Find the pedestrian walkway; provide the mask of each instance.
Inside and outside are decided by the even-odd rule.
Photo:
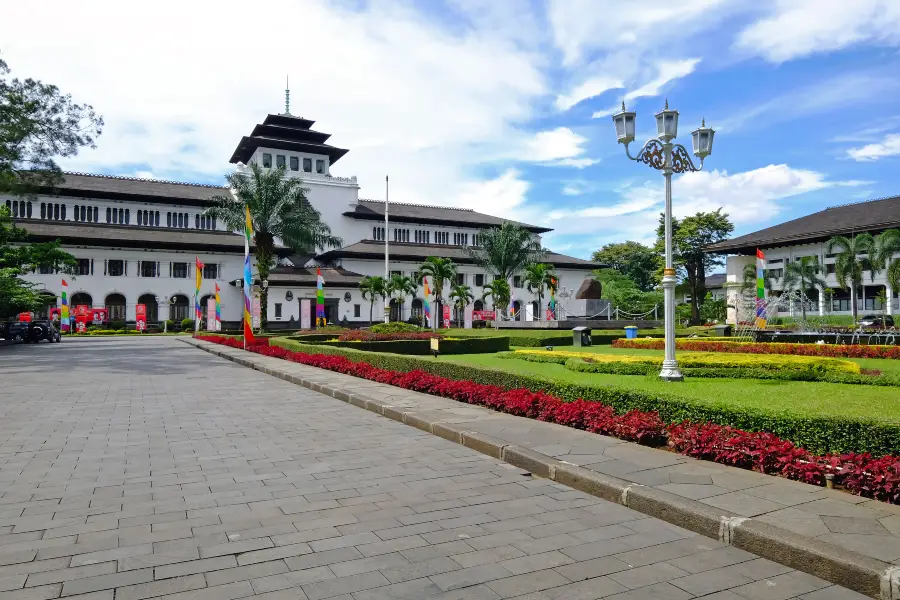
[[[60,345],[21,346],[0,354],[0,560],[0,599],[74,598],[81,600],[223,600],[240,598],[338,600],[420,599],[671,599],[752,600],[756,599],[859,600],[858,594],[610,502],[606,502],[414,428],[197,350],[174,339],[66,340]]]

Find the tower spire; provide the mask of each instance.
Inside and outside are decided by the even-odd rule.
[[[290,116],[290,100],[289,79],[289,75],[286,76],[285,100],[285,114]]]

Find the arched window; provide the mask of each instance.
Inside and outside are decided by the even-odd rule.
[[[212,219],[212,228],[213,230],[217,229],[217,226],[216,219],[214,216]]]
[[[116,293],[107,295],[105,303],[109,322],[110,321],[124,321],[126,318],[126,298],[121,294]]]
[[[484,309],[484,304],[482,300],[479,299],[474,301],[473,306],[473,310],[478,311],[483,311]]]
[[[82,306],[86,306],[89,308],[93,307],[93,301],[91,295],[83,292],[78,292],[80,293],[73,294],[69,302],[71,307]],[[74,314],[74,311],[71,313]]]
[[[156,211],[155,214],[155,226],[158,227],[160,226],[160,211]]]
[[[109,223],[113,222],[112,217],[112,209],[108,206],[106,209],[106,222]]]
[[[180,229],[183,225],[183,215],[184,214],[180,213],[178,215],[178,226]]]
[[[188,213],[184,213],[184,223],[183,228],[188,228],[189,226],[189,217]]]
[[[54,204],[54,208],[53,212],[54,214],[53,219],[55,220],[59,220],[60,218],[60,205],[58,204]]]
[[[195,214],[195,229],[199,229],[201,228],[200,223],[200,217],[198,213],[196,216]]]
[[[41,205],[41,219],[46,219],[47,217],[47,207],[46,203],[42,202]]]
[[[146,308],[146,318],[148,323],[154,323],[159,321],[159,316],[158,304],[155,295],[151,294],[143,294],[138,299],[137,304],[144,304]]]
[[[411,319],[418,322],[422,320],[424,314],[423,311],[423,305],[421,299],[416,298],[412,300],[411,307],[411,313],[410,315]]]
[[[79,219],[79,205],[75,205],[74,208],[74,215],[73,217],[75,221],[78,221]]]
[[[167,227],[172,227],[172,214],[171,212],[167,212]]]
[[[169,318],[177,324],[182,320],[188,317],[189,302],[187,296],[179,294],[175,294],[170,300],[169,309]]]
[[[27,218],[31,218],[32,216],[32,203],[33,202],[29,201],[27,203]]]
[[[66,220],[66,206],[67,205],[63,204],[61,206],[61,220]]]
[[[12,216],[14,217],[18,217],[19,215],[19,202],[17,201],[13,201],[12,204]]]
[[[95,223],[99,223],[99,208],[95,206],[94,208],[93,206],[93,222]]]
[[[125,208],[125,222],[126,224],[130,224],[130,209]]]
[[[81,206],[80,211],[80,221],[85,222],[88,220],[87,216],[87,212],[88,208],[84,206]]]

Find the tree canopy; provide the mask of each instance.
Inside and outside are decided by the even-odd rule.
[[[654,249],[632,240],[620,243],[613,243],[607,244],[592,254],[592,260],[606,265],[631,279],[639,290],[645,292],[653,290],[659,283],[658,272],[662,265],[661,255]]]
[[[721,208],[714,211],[697,213],[682,219],[672,218],[673,250],[673,263],[681,279],[686,283],[691,295],[691,322],[697,325],[701,320],[699,307],[706,295],[706,275],[715,267],[724,265],[724,256],[706,253],[704,249],[710,245],[727,239],[735,228]],[[664,252],[665,217],[661,215],[657,233],[656,248],[658,252]]]
[[[468,253],[474,262],[498,279],[508,280],[515,274],[522,272],[527,265],[540,262],[545,253],[530,231],[516,223],[504,222],[502,226],[483,230],[478,233],[478,242],[477,246],[465,247]]]

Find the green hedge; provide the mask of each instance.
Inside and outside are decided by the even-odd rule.
[[[573,345],[573,337],[570,333],[569,335],[550,335],[543,337],[509,335],[509,345],[516,347],[534,347],[557,346],[569,346]]]
[[[318,343],[327,346],[351,348],[355,350],[377,352],[386,352],[405,355],[416,355],[420,356],[431,355],[431,340],[414,340],[366,341],[332,341],[333,337],[329,340],[320,341],[312,340],[298,340]],[[444,355],[463,354],[479,354],[500,352],[509,350],[509,337],[486,337],[478,338],[442,339],[439,343],[439,352]]]
[[[269,344],[300,352],[344,356],[355,361],[364,361],[380,368],[402,371],[421,370],[448,378],[500,386],[508,389],[521,388],[545,392],[567,400],[584,399],[600,401],[621,413],[630,410],[657,411],[664,422],[674,423],[686,420],[694,422],[710,422],[729,425],[750,431],[767,431],[793,442],[815,453],[869,452],[876,455],[900,453],[900,424],[829,417],[798,416],[784,412],[769,412],[727,405],[703,404],[671,394],[656,393],[615,386],[579,384],[485,368],[467,364],[386,353],[369,352],[333,346],[305,344],[283,338],[274,338]]]

